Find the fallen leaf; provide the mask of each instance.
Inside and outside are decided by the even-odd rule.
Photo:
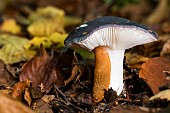
[[[23,65],[22,70],[20,76],[20,81],[25,81],[26,79],[30,80],[33,86],[33,87],[37,87],[41,88],[41,90],[48,92],[50,91],[52,85],[57,79],[56,70],[54,66],[54,61],[53,63],[52,57],[50,57],[44,48],[44,47],[41,46],[39,52],[31,59]]]
[[[24,98],[27,102],[30,107],[32,100],[30,94],[29,88],[26,88],[25,91]]]
[[[78,58],[74,52],[73,66],[70,77],[66,80],[64,81],[65,85],[66,85],[72,81],[74,79],[76,79],[76,81],[82,76],[83,72],[83,67],[80,65],[78,65]]]
[[[0,86],[10,87],[16,83],[17,82],[14,78],[8,71],[6,67],[6,66],[2,60],[0,60]]]
[[[143,79],[151,89],[154,94],[157,94],[159,91],[159,87],[161,87],[162,86],[170,83],[170,82],[169,78],[168,80],[165,74],[163,73],[166,71],[170,71],[170,62],[167,58],[163,57],[155,57],[150,59],[142,65],[141,69],[139,73],[139,77]]]
[[[146,57],[133,53],[131,53],[127,52],[126,54],[125,52],[126,60],[127,64],[132,68],[141,68],[142,63],[146,62],[146,61],[150,58]]]
[[[11,95],[12,98],[13,96],[13,98],[18,100],[21,101],[23,100],[26,89],[30,87],[30,81],[28,80],[20,82],[18,82],[18,83],[14,85]]]
[[[32,107],[35,112],[36,110],[36,113],[55,113],[52,111],[52,107],[41,99],[39,99],[34,102],[33,103],[31,107]]]
[[[152,110],[150,108],[137,106],[131,105],[121,105],[117,107],[111,107],[109,111],[106,113],[152,113],[150,111]]]
[[[41,91],[39,87],[30,87],[30,93],[32,98],[34,99],[38,99],[43,97],[44,93],[42,92]]]
[[[69,78],[71,71],[72,64],[73,58],[73,50],[70,49],[64,53],[60,54],[62,55],[56,56],[55,57],[57,61],[58,61],[56,66],[57,76],[57,82],[56,80],[55,85],[59,88],[65,86],[64,81]]]
[[[43,101],[47,103],[49,103],[56,97],[53,95],[44,95],[42,98]]]
[[[169,56],[170,54],[170,38],[164,45],[162,49],[160,54],[162,55],[160,56],[167,56],[165,55]]]
[[[66,32],[64,30],[64,18],[65,12],[61,9],[55,7],[49,6],[43,8],[39,8],[35,11],[37,12],[32,13],[29,18],[32,22],[28,27],[27,29],[30,34],[34,36],[48,36],[54,33],[54,32],[58,32],[62,33]]]
[[[56,32],[51,35],[47,37],[39,37],[35,36],[34,38],[29,41],[28,42],[28,43],[23,46],[27,49],[32,48],[39,48],[42,43],[45,48],[50,48],[51,45],[55,45],[55,49],[56,48],[64,47],[64,41],[68,34],[61,34],[57,32]]]
[[[150,98],[150,100],[159,99],[168,99],[166,100],[170,101],[170,89],[166,89],[168,90],[164,90],[155,95]]]
[[[21,37],[14,36],[6,34],[1,34],[0,37],[0,47],[1,45],[0,52],[0,59],[1,59],[7,64],[11,64],[16,63],[21,61],[25,61],[29,59],[34,56],[35,52],[35,51],[25,49],[24,46],[28,41],[28,39]]]
[[[14,34],[18,34],[21,33],[21,28],[16,22],[14,19],[8,19],[6,20],[5,20],[2,24],[0,28],[0,31]]]
[[[170,21],[168,21],[164,22],[161,26],[161,29],[163,32],[168,34],[169,32],[170,34]]]
[[[78,65],[74,65],[72,69],[72,71],[70,77],[66,80],[64,82],[66,86],[68,83],[69,83],[78,75],[79,71],[79,66]]]
[[[16,100],[12,99],[9,97],[1,93],[0,94],[0,101],[1,99],[0,104],[0,113],[35,113],[35,112],[20,102]]]

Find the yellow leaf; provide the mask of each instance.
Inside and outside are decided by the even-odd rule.
[[[34,48],[39,48],[41,43],[42,44],[44,44],[42,45],[46,48],[48,48],[53,44],[57,45],[54,47],[59,48],[64,46],[64,41],[68,34],[61,34],[57,32],[55,33],[54,33],[51,35],[47,37],[34,37],[32,40],[28,41],[28,42],[24,47],[27,49],[31,48],[29,47]]]
[[[49,7],[41,8],[37,9],[33,14],[31,14],[29,18],[32,22],[28,27],[27,29],[30,34],[34,36],[48,36],[52,34],[57,31],[58,32],[62,33],[66,32],[64,30],[64,18],[65,12],[62,10],[55,7],[47,6]]]
[[[25,38],[21,37],[14,36],[5,34],[1,34],[3,35],[0,35],[0,47],[1,45],[0,52],[0,59],[1,59],[7,64],[11,64],[16,63],[21,61],[25,61],[29,59],[34,56],[35,52],[36,51],[26,50],[24,47],[24,46],[29,40]]]
[[[21,28],[16,22],[14,19],[8,19],[3,22],[1,27],[0,28],[1,31],[4,32],[8,32],[14,34],[19,34],[21,32]]]

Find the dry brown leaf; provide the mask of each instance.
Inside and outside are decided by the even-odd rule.
[[[8,86],[6,87],[14,85],[16,82],[16,81],[13,76],[9,73],[4,62],[1,60],[0,61],[0,86],[3,86],[1,85],[6,86]]]
[[[40,51],[31,59],[26,63],[23,65],[21,74],[20,75],[20,81],[25,81],[23,80],[29,79],[32,83],[33,87],[40,87],[43,92],[45,92],[43,91],[49,92],[53,83],[57,80],[56,70],[55,69],[54,64],[52,60],[52,57],[50,57],[44,48],[44,47],[41,46],[40,49]]]
[[[42,98],[43,101],[47,103],[49,103],[56,97],[53,95],[44,95]]]
[[[79,66],[78,65],[74,65],[74,66],[72,70],[71,75],[68,79],[64,81],[65,85],[66,85],[72,81],[78,74],[79,70]]]
[[[35,112],[36,110],[36,113],[53,113],[52,108],[52,107],[41,99],[36,100],[34,103],[33,101],[32,107]]]
[[[14,100],[5,95],[1,93],[0,94],[0,101],[1,99],[0,104],[0,113],[34,113],[33,110],[32,110],[20,102],[16,100]]]
[[[11,95],[14,99],[16,99],[20,101],[22,101],[24,94],[26,90],[26,88],[30,87],[30,81],[28,80],[20,82],[19,82],[14,85]]]
[[[75,53],[73,53],[74,55],[73,64],[75,64],[72,69],[71,74],[71,75],[68,79],[64,81],[65,85],[66,85],[71,82],[75,77],[76,81],[82,76],[84,68],[83,70],[83,67],[80,65],[78,65],[78,59]]]
[[[141,69],[139,73],[140,78],[142,78],[148,85],[151,89],[154,94],[157,94],[159,91],[159,87],[161,87],[162,86],[170,83],[170,79],[169,81],[164,73],[166,71],[170,71],[170,62],[167,58],[163,57],[155,57],[150,59],[142,65]]]
[[[136,106],[130,105],[123,105],[116,107],[112,107],[109,112],[106,113],[151,113],[149,111],[151,110],[149,108]]]
[[[25,90],[24,98],[27,102],[30,107],[32,101],[29,90],[27,87]]]
[[[162,56],[170,55],[170,38],[164,45],[162,49],[160,55],[161,53],[161,57]]]

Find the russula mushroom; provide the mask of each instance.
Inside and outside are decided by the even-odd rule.
[[[118,95],[120,95],[123,89],[123,62],[124,54],[125,50],[134,46],[148,43],[157,40],[158,36],[155,32],[144,26],[120,17],[107,16],[105,17],[101,17],[85,23],[81,25],[71,32],[65,40],[65,45],[70,47],[77,48],[82,48],[90,51],[94,51],[95,55],[95,63],[94,76],[93,97],[93,101],[98,102],[103,99],[105,91],[111,88],[115,91],[116,91]]]

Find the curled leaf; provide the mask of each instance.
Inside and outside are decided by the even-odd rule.
[[[22,100],[24,96],[24,92],[25,94],[26,89],[30,87],[30,81],[28,80],[20,82],[18,82],[18,83],[14,85],[13,90],[11,94],[11,96],[15,99],[20,100],[18,101],[22,101]]]
[[[166,71],[170,71],[170,62],[167,58],[161,57],[155,57],[157,58],[152,58],[150,59],[142,65],[141,69],[139,73],[140,78],[142,78],[148,85],[151,89],[154,94],[157,94],[159,91],[159,87],[161,87],[162,86],[170,83],[170,82],[169,78],[168,80],[164,72]]]
[[[32,101],[30,93],[29,88],[26,88],[25,91],[24,98],[27,102],[30,107]]]
[[[37,87],[42,88],[40,89],[47,92],[50,91],[51,87],[51,85],[55,82],[57,78],[56,71],[54,67],[52,57],[49,56],[45,49],[41,46],[40,49],[40,51],[31,59],[26,63],[23,65],[21,74],[20,75],[20,81],[25,81],[27,79],[31,81],[33,86],[33,87]]]

